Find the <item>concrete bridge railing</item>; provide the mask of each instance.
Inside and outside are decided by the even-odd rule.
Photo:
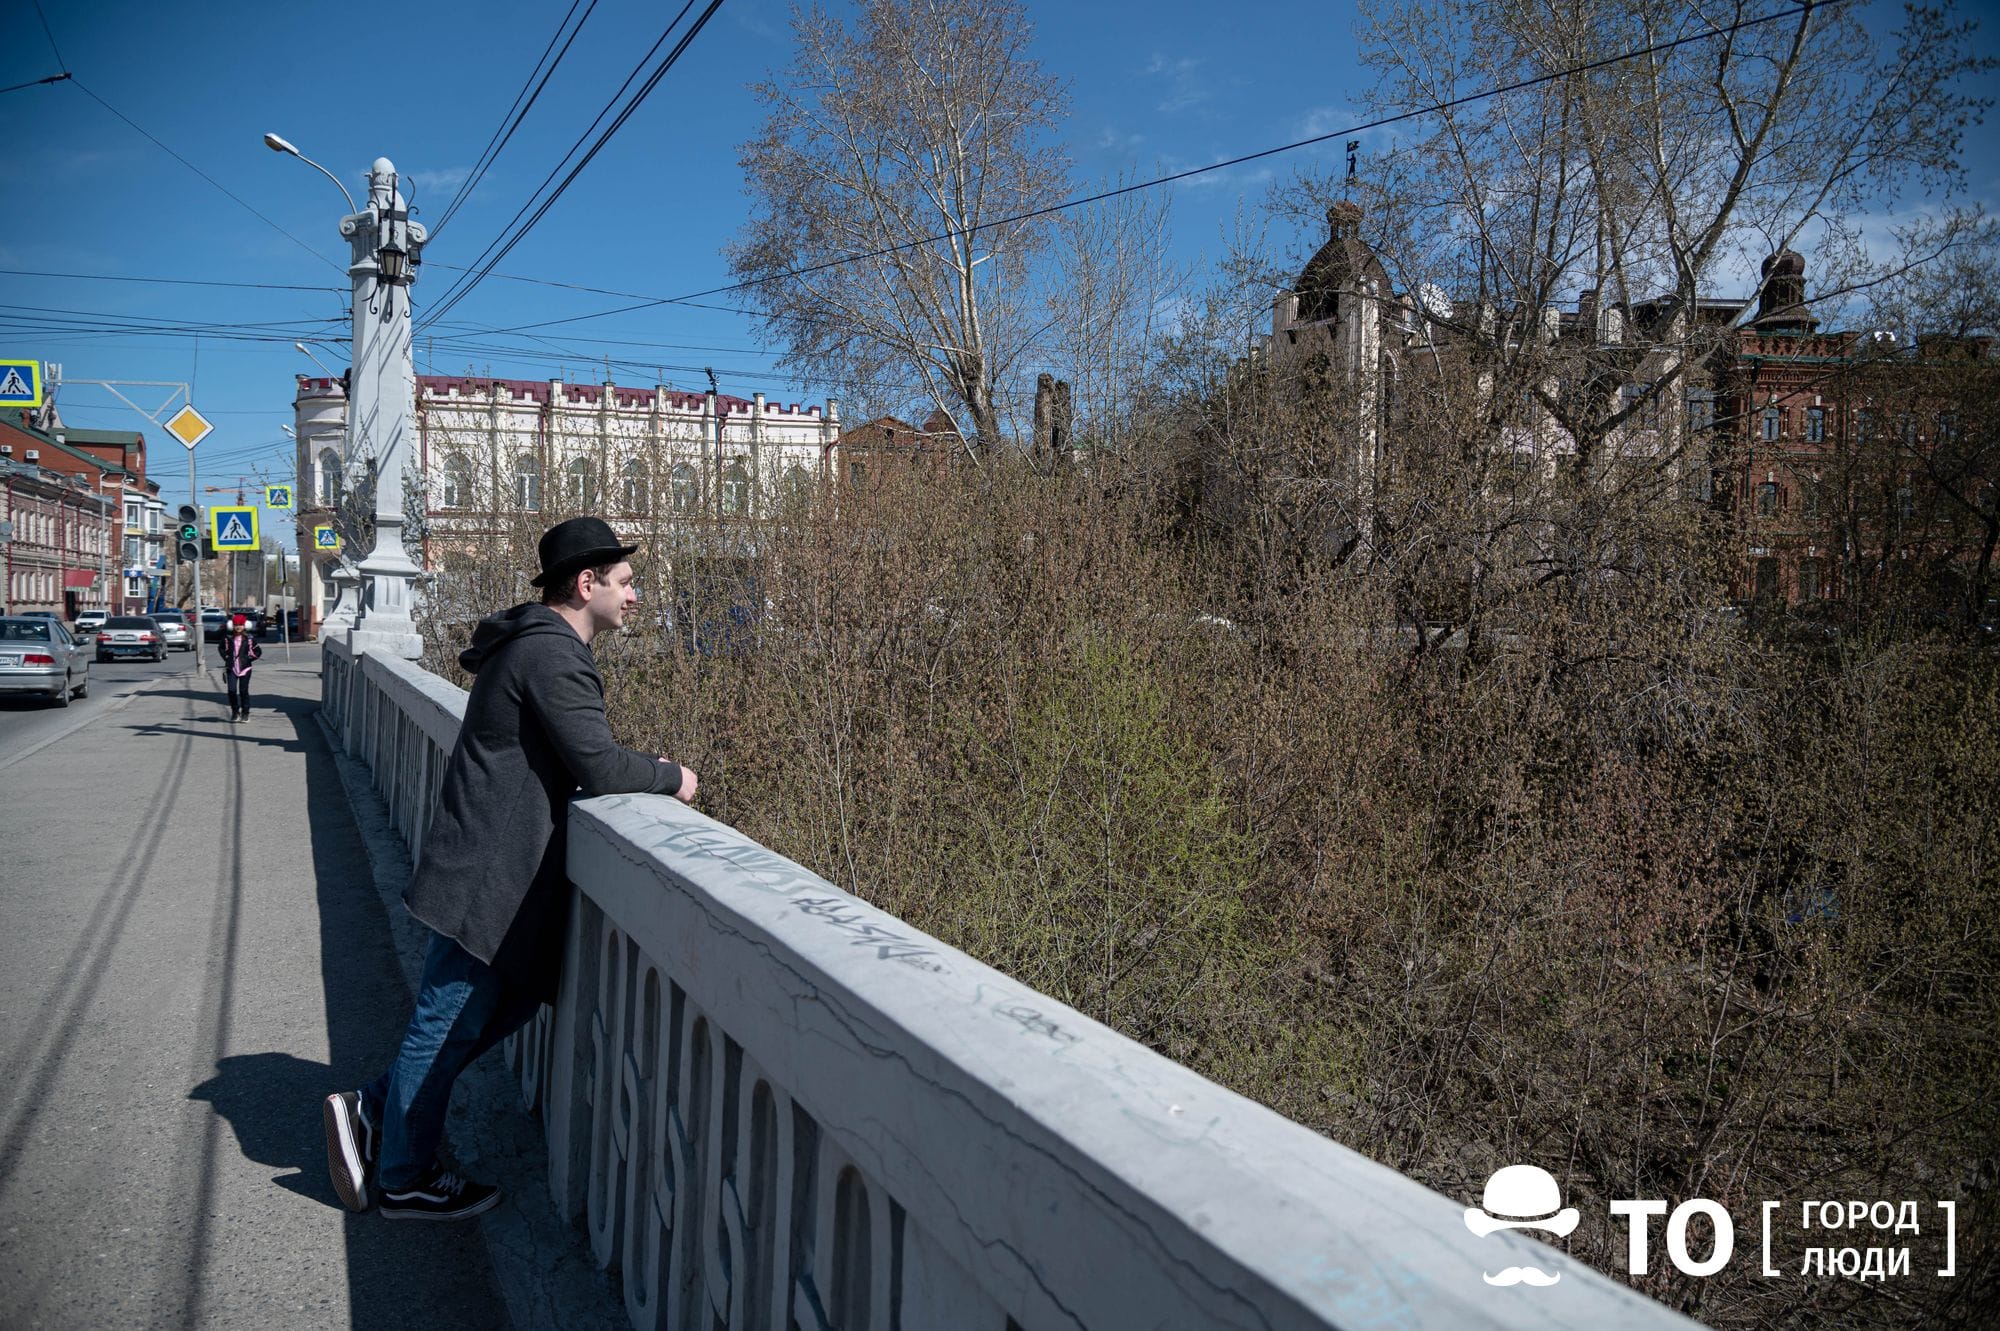
[[[1644,1328],[1692,1324],[1514,1231],[1472,1236],[1460,1205],[1221,1087],[887,915],[726,826],[663,796],[582,800],[573,807],[568,871],[576,892],[561,1001],[503,1048],[548,1142],[550,1191],[560,1212],[582,1227],[599,1264],[617,1270],[633,1326],[859,1331],[1039,1331],[1043,1328]],[[326,646],[324,710],[349,752],[363,759],[416,857],[464,706],[465,693],[409,663]],[[1493,1288],[1482,1274],[1524,1264],[1560,1274],[1556,1286]]]

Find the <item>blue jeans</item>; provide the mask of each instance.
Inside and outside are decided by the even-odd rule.
[[[384,1190],[402,1190],[428,1174],[442,1140],[452,1084],[467,1065],[534,1017],[540,1000],[511,988],[492,967],[471,955],[450,938],[434,933],[427,949],[419,993],[398,1056],[389,1069],[360,1091],[365,1113],[381,1134],[376,1186]]]

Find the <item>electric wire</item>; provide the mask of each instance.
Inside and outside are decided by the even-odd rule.
[[[56,58],[59,68],[67,70],[68,66],[54,37],[42,6],[39,0],[34,0],[36,11],[46,37]]]
[[[925,246],[956,240],[1173,183],[1464,106],[1734,33],[1837,4],[1843,0],[1801,0],[1785,9],[1539,75],[1200,166],[1085,195],[971,226],[688,293],[683,296],[656,298],[605,310],[515,326],[507,331],[527,331],[741,292]]]
[[[466,178],[460,185],[431,229],[433,238],[440,233],[467,200],[532,108],[596,7],[597,0],[592,0],[545,72],[542,66],[565,31],[582,0],[572,0],[570,7],[510,107]]]
[[[516,228],[511,220],[504,232],[505,244],[496,239],[474,264],[480,270],[460,282],[418,327],[433,323],[480,284],[488,274],[535,226],[658,85],[721,6],[724,0],[712,0],[613,120],[557,186],[548,194],[527,220]],[[688,0],[647,54],[648,60],[693,6],[694,0]],[[644,59],[606,107],[607,112],[644,64]]]
[[[13,85],[0,89],[0,94],[23,90],[35,87],[63,82],[72,79],[73,75],[66,71],[61,73],[24,83]]]
[[[220,288],[307,292],[330,292],[346,295],[351,288],[342,287],[223,281],[211,280],[27,270],[0,269],[0,275],[34,278],[195,286]]]
[[[323,263],[344,275],[346,270],[282,227],[108,102],[79,79],[72,77],[71,82],[101,106],[254,216]]]
[[[474,261],[471,269],[460,270],[469,274],[453,283],[439,300],[441,308],[452,302],[462,287],[468,290],[479,278],[478,270],[556,177],[617,104],[620,99],[668,38],[692,5],[693,0],[686,0],[680,12],[676,14],[653,44],[632,68],[618,88],[588,125],[529,194],[527,199]]]

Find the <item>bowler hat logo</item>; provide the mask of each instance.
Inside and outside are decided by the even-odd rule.
[[[1509,1165],[1495,1172],[1486,1182],[1480,1208],[1468,1208],[1463,1215],[1469,1231],[1482,1238],[1502,1229],[1542,1230],[1560,1239],[1572,1233],[1580,1220],[1577,1209],[1562,1206],[1560,1190],[1552,1174],[1534,1165]],[[1495,1274],[1481,1273],[1486,1283],[1500,1287],[1525,1283],[1537,1286],[1554,1285],[1561,1276],[1535,1267],[1509,1266]]]

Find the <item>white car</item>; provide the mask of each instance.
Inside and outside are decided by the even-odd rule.
[[[185,612],[171,609],[153,611],[150,616],[159,626],[162,638],[167,646],[186,651],[196,650],[193,635]]]
[[[43,696],[66,708],[72,697],[81,698],[88,693],[90,660],[61,623],[38,617],[0,616],[0,694],[26,693]]]
[[[109,614],[105,609],[87,609],[80,612],[75,622],[75,630],[78,634],[100,632]]]

